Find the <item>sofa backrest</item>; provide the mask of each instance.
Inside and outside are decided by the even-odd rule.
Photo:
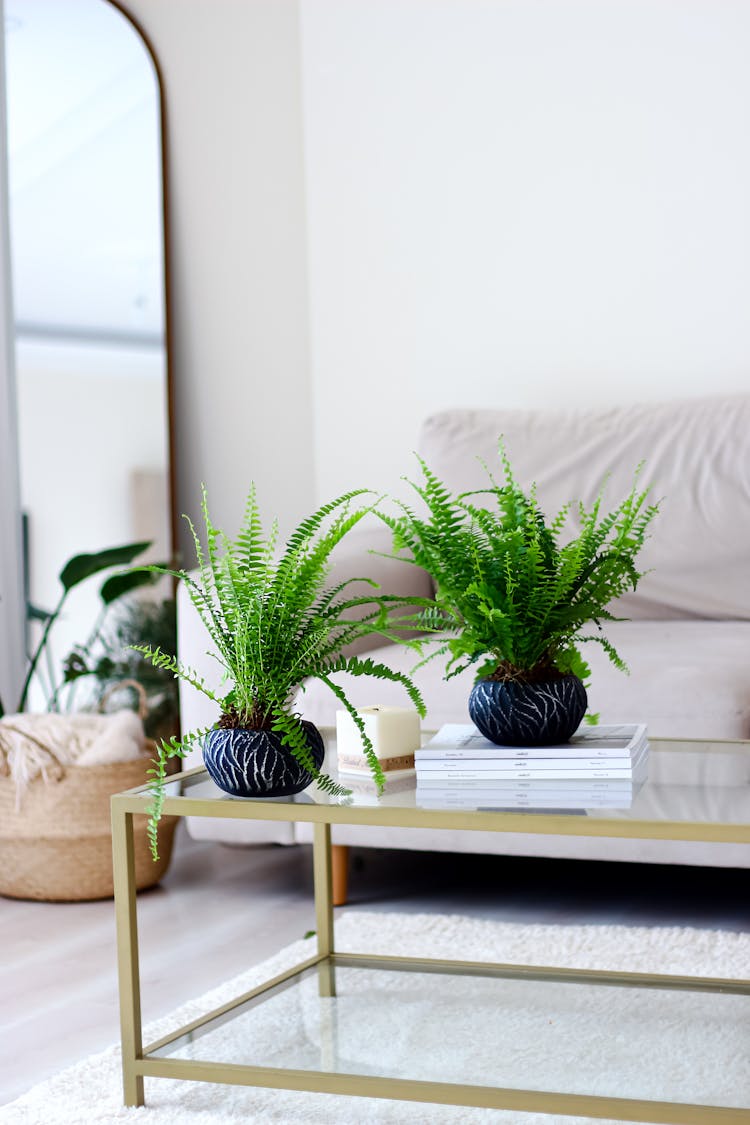
[[[502,434],[518,483],[527,488],[535,480],[541,505],[552,516],[570,499],[590,506],[608,473],[603,511],[615,506],[631,489],[635,467],[643,460],[642,484],[651,486],[650,498],[662,500],[660,512],[652,524],[651,536],[639,557],[642,570],[649,569],[634,593],[627,595],[613,608],[625,617],[647,619],[701,617],[717,619],[750,619],[750,395],[727,395],[659,403],[587,410],[448,410],[425,420],[419,443],[419,454],[453,490],[483,487],[488,480],[479,458],[484,460],[499,480],[503,476],[497,454],[498,437]]]

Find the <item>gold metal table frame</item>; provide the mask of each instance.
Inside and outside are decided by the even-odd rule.
[[[160,1056],[169,1045],[213,1021],[231,1017],[233,1010],[265,999],[316,968],[321,997],[335,997],[337,966],[556,982],[750,995],[750,981],[378,956],[335,952],[332,894],[331,825],[341,823],[513,832],[530,832],[528,813],[361,806],[190,796],[190,788],[207,774],[201,768],[173,776],[169,790],[184,782],[185,794],[165,796],[163,814],[312,822],[317,954],[243,995],[153,1043],[143,1045],[135,883],[133,817],[144,812],[150,798],[147,785],[111,798],[124,1101],[127,1106],[144,1106],[144,1077],[157,1077],[476,1107],[682,1125],[718,1125],[750,1122],[750,1109],[430,1081],[251,1065],[208,1062]],[[553,814],[534,815],[533,832],[547,834],[750,842],[750,825],[593,818]]]

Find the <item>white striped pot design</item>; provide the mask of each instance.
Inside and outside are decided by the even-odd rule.
[[[583,683],[577,676],[570,674],[552,680],[536,683],[482,679],[475,684],[469,698],[469,714],[475,725],[486,738],[498,745],[523,746],[549,745],[567,741],[580,725],[587,708],[587,695]]]
[[[203,742],[203,756],[207,771],[218,787],[232,796],[245,797],[281,797],[300,792],[312,783],[313,777],[293,756],[289,747],[282,744],[282,735],[272,731],[240,728],[219,728],[209,732]],[[312,758],[318,769],[322,765],[325,753],[322,736],[311,722],[301,721]]]

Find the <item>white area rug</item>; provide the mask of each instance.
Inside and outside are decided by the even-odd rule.
[[[220,1060],[321,1066],[315,1031],[336,1003],[339,1053],[351,1071],[382,1073],[419,1051],[420,1071],[410,1077],[448,1079],[481,1082],[491,1073],[499,1084],[545,1088],[636,1097],[698,1099],[707,1093],[720,1104],[747,1104],[750,1099],[750,1023],[746,998],[620,989],[518,983],[429,977],[431,997],[405,974],[388,974],[386,988],[380,974],[357,970],[357,996],[351,991],[351,970],[339,970],[337,1001],[321,1001],[315,979],[287,991],[186,1049],[205,1059],[209,1047]],[[591,1119],[453,1107],[146,1079],[146,1108],[122,1108],[118,1048],[112,1047],[42,1083],[0,1111],[1,1125],[108,1125],[119,1121],[145,1125],[320,1125],[366,1123],[436,1125],[574,1125]],[[720,931],[612,926],[528,926],[449,916],[350,912],[337,921],[337,948],[362,952],[744,978],[750,977],[750,936]],[[315,952],[313,940],[295,942],[272,959],[147,1027],[144,1039],[149,1042]],[[248,1058],[248,1043],[269,1044],[262,1057]]]

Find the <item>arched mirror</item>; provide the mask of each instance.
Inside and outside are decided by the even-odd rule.
[[[165,301],[165,247],[160,90],[153,59],[137,30],[115,5],[99,0],[5,0],[11,259],[15,329],[21,503],[24,514],[27,594],[31,605],[49,609],[58,601],[60,569],[69,557],[143,539],[154,544],[140,559],[169,559],[172,552],[173,517]],[[59,665],[74,646],[83,643],[100,608],[96,581],[75,589],[55,630],[55,657]],[[54,666],[47,671],[53,682],[60,670]]]

